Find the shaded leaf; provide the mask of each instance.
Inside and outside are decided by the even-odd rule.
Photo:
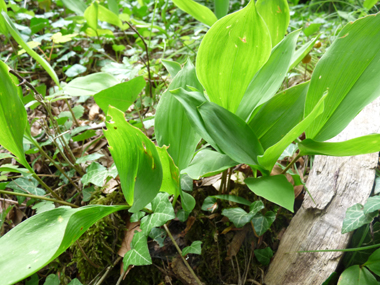
[[[209,197],[206,197],[202,205],[201,209],[204,211],[208,211],[213,212],[218,207],[217,200],[216,198],[212,196],[207,196]]]
[[[151,238],[158,243],[159,247],[163,247],[164,245],[164,241],[167,235],[165,230],[160,228],[153,228],[149,234],[150,239]]]
[[[341,233],[343,234],[354,230],[362,226],[363,225],[371,223],[372,221],[378,214],[377,212],[373,212],[368,214],[365,214],[363,210],[365,208],[360,204],[355,204],[347,209],[346,214],[344,219]]]
[[[172,158],[169,155],[167,151],[168,147],[164,146],[162,147],[156,147],[159,155],[163,171],[163,177],[161,186],[160,191],[162,192],[166,192],[170,195],[175,195],[173,196],[178,197],[181,192],[182,192],[180,186],[180,176],[178,168],[174,163]]]
[[[252,218],[251,222],[253,223],[255,231],[258,236],[262,236],[270,227],[275,220],[276,219],[276,215],[274,212],[270,211],[269,211],[265,213],[265,215],[258,213]]]
[[[248,224],[255,214],[250,212],[251,213],[248,213],[242,209],[238,207],[236,208],[223,209],[222,214],[223,215],[229,218],[229,219],[237,228],[241,228],[242,227],[246,224]]]
[[[201,247],[202,241],[193,241],[191,245],[186,247],[182,249],[182,256],[186,256],[186,255],[191,253],[192,254],[196,254],[200,255],[201,253]]]
[[[377,285],[378,283],[373,275],[364,267],[362,267],[358,265],[355,265],[348,268],[343,272],[339,278],[338,285],[350,285],[354,284],[373,285]]]
[[[125,254],[123,259],[124,267],[124,271],[126,271],[129,266],[132,265],[137,265],[139,266],[144,265],[148,265],[152,264],[152,261],[150,256],[148,247],[147,242],[147,235],[146,235],[142,232],[138,232],[134,234],[131,245],[131,250],[130,250]]]
[[[174,78],[181,69],[181,65],[179,63],[169,60],[162,59],[161,61],[162,63],[165,67],[169,73],[172,78]]]
[[[245,205],[249,206],[250,204],[251,206],[251,202],[247,201],[245,198],[237,196],[231,195],[216,195],[212,196],[208,196],[217,199],[225,200],[228,201]]]
[[[270,247],[267,247],[263,249],[258,249],[254,250],[254,253],[256,258],[259,262],[265,266],[269,265],[271,259],[273,255],[273,252]]]
[[[86,174],[80,179],[84,187],[90,183],[91,183],[97,186],[102,187],[104,186],[106,178],[112,176],[108,169],[96,162],[93,162],[86,170]]]
[[[372,253],[368,260],[364,265],[365,266],[369,269],[374,273],[379,276],[380,276],[380,249],[377,249],[376,251]]]

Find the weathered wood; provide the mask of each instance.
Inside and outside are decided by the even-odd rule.
[[[336,268],[342,256],[340,252],[328,253],[296,253],[296,251],[307,250],[338,249],[347,247],[351,234],[341,234],[342,224],[347,208],[357,203],[364,204],[371,193],[375,177],[375,170],[379,158],[378,153],[350,157],[336,157],[316,156],[306,185],[316,203],[315,205],[307,194],[301,208],[294,217],[282,238],[278,249],[265,277],[265,284],[270,285],[299,284],[322,284]],[[367,134],[380,132],[380,98],[378,98],[358,115],[343,132],[330,141],[343,141]]]

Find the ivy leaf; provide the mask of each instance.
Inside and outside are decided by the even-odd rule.
[[[83,184],[83,186],[85,186],[90,183],[91,183],[97,186],[102,187],[106,178],[111,176],[114,177],[114,173],[113,175],[108,169],[96,162],[93,162],[87,169],[86,173],[82,178],[81,180]]]
[[[45,201],[38,203],[33,206],[32,209],[36,209],[36,212],[37,214],[54,209],[55,209],[55,207],[54,202],[48,201]]]
[[[264,205],[262,201],[258,200],[260,201],[257,201],[253,202],[250,206],[250,213],[254,214],[254,215],[260,211],[260,210],[264,209]]]
[[[141,226],[142,232],[148,235],[154,227],[159,227],[163,225],[168,221],[175,218],[174,210],[168,198],[170,194],[166,193],[159,193],[153,200],[151,203],[152,205],[152,209],[153,213],[148,216],[144,217],[141,221]]]
[[[212,196],[207,196],[209,197],[206,197],[202,205],[201,209],[204,211],[208,211],[213,212],[218,207],[217,203],[217,199],[216,198]]]
[[[202,241],[195,241],[189,246],[185,247],[182,251],[182,256],[185,256],[190,253],[195,254],[201,255],[201,247]]]
[[[148,247],[147,242],[147,235],[146,235],[142,232],[138,232],[134,234],[131,245],[131,250],[128,251],[125,255],[123,260],[124,266],[124,271],[126,271],[130,264],[131,265],[148,265],[152,264],[152,261],[150,256]]]
[[[372,222],[373,218],[377,216],[378,214],[377,212],[373,212],[368,214],[365,214],[363,210],[365,208],[360,204],[356,204],[351,207],[347,209],[346,215],[344,221],[343,220],[342,234],[347,233],[356,229],[363,225],[368,224]]]
[[[163,247],[164,245],[164,241],[167,235],[165,230],[160,228],[153,228],[149,234],[150,239],[151,238],[159,244],[159,247]]]
[[[374,196],[369,198],[364,206],[364,208],[363,210],[365,214],[368,214],[372,212],[376,211],[380,209],[380,196]]]
[[[38,185],[39,184],[37,180],[31,177],[27,178],[23,177],[14,180],[7,185],[7,187],[12,189],[16,192],[19,193],[27,193],[35,195],[41,196],[45,195],[46,191],[42,189],[37,187]],[[24,201],[25,201],[26,197],[18,196],[17,195],[17,199],[20,204]]]
[[[270,247],[269,247],[262,249],[258,249],[254,251],[255,256],[258,261],[262,264],[266,266],[267,265],[270,263],[270,259],[272,258],[273,254],[273,252]]]
[[[234,225],[238,228],[242,227],[246,224],[252,219],[255,214],[250,212],[251,213],[248,213],[242,209],[238,207],[236,208],[223,209],[222,214],[223,215],[229,218],[230,221],[234,223]]]
[[[274,212],[270,211],[268,211],[265,215],[258,213],[253,217],[251,221],[254,227],[255,231],[258,236],[262,236],[270,227],[275,220],[276,219],[276,215]]]
[[[138,212],[132,214],[130,220],[131,223],[137,222],[138,221],[143,217],[147,214],[146,213],[142,211],[138,211]]]

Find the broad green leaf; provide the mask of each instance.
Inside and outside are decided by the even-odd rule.
[[[140,219],[146,215],[146,213],[142,211],[138,211],[140,212],[136,212],[131,215],[130,221],[131,223],[139,221]]]
[[[312,23],[310,24],[306,27],[303,29],[303,31],[306,37],[308,37],[317,32],[322,24],[320,23]]]
[[[87,7],[85,3],[85,2],[80,1],[76,0],[62,0],[63,5],[74,12],[79,16],[85,15],[84,14],[84,13]]]
[[[7,187],[12,189],[16,192],[23,193],[27,193],[39,196],[41,196],[45,195],[45,190],[42,189],[37,187],[39,184],[37,180],[35,178],[31,177],[27,178],[26,177],[22,177],[14,180],[10,182],[7,186]],[[19,202],[23,202],[25,199],[25,197],[17,197],[19,198]]]
[[[120,82],[113,76],[107,73],[103,72],[99,72],[93,74],[78,78],[74,79],[62,88],[66,93],[72,96],[91,96],[99,92],[115,85]]]
[[[355,265],[348,268],[343,272],[339,278],[338,285],[351,285],[355,284],[366,285],[377,285],[378,283],[375,278],[368,269],[365,268],[358,265]]]
[[[196,202],[193,196],[190,194],[184,191],[181,191],[181,203],[184,210],[189,213],[193,210],[196,204]]]
[[[161,162],[163,173],[163,177],[161,186],[160,190],[161,192],[165,192],[176,197],[181,193],[180,184],[180,176],[178,168],[175,165],[172,158],[168,155],[167,148],[169,147],[164,146],[162,147],[156,147],[158,152],[159,157]]]
[[[294,154],[298,149],[298,145],[296,144],[291,143],[283,152],[279,158],[278,160],[281,160],[287,157],[292,157]]]
[[[71,138],[73,139],[71,140],[76,141],[83,141],[90,138],[94,137],[96,134],[96,130],[87,130],[81,134]]]
[[[182,256],[186,256],[186,255],[191,253],[192,254],[196,254],[200,255],[201,253],[201,247],[202,241],[193,241],[191,245],[186,247],[182,249]]]
[[[253,223],[255,231],[258,236],[262,236],[270,227],[275,220],[276,219],[276,215],[274,212],[270,211],[269,211],[265,213],[265,215],[258,213],[251,219],[252,224]]]
[[[293,69],[297,64],[301,62],[301,61],[310,51],[311,50],[318,39],[319,38],[319,34],[318,36],[303,45],[296,51],[294,53],[291,60],[291,64],[289,68],[289,70]]]
[[[2,34],[6,36],[8,35],[8,32],[7,27],[3,18],[0,15],[0,34]],[[3,10],[6,14],[7,12],[7,7],[4,1],[5,0],[0,0],[0,14]]]
[[[183,89],[188,85],[203,90],[196,76],[194,67],[190,61],[188,61],[183,68],[174,78],[168,89],[161,98],[158,105],[155,117],[155,132],[157,141],[159,146],[169,146],[168,152],[178,167],[180,171],[188,166],[194,154],[197,145],[200,140],[200,137],[192,127],[186,114],[185,110],[169,91],[182,87]]]
[[[364,7],[369,10],[379,1],[377,0],[365,0],[363,4]]]
[[[75,64],[65,71],[65,75],[68,77],[75,77],[87,71],[87,67],[84,66],[80,64]]]
[[[17,88],[13,82],[9,74],[9,68],[4,62],[0,61],[0,138],[0,145],[2,146],[16,156],[18,161],[23,165],[29,169],[30,168],[25,158],[23,144],[23,138],[27,123],[27,114],[22,102],[18,95]]]
[[[288,2],[287,0],[258,0],[256,4],[257,11],[264,20],[269,30],[271,37],[272,47],[276,46],[284,37],[290,21],[290,16]]]
[[[147,243],[147,235],[146,235],[142,232],[138,232],[134,234],[131,245],[131,250],[130,250],[125,254],[123,260],[124,266],[124,271],[126,271],[130,264],[131,265],[139,266],[144,265],[148,265],[152,264],[152,262],[149,251]]]
[[[108,23],[116,26],[120,28],[122,25],[122,23],[118,16],[119,15],[117,15],[105,7],[101,5],[98,5],[98,18],[100,21],[104,21]]]
[[[364,207],[360,204],[355,204],[347,209],[342,228],[342,234],[347,233],[356,229],[362,226],[363,225],[371,223],[372,221],[378,214],[377,212],[369,212],[368,214],[364,213]]]
[[[274,47],[268,60],[260,70],[255,75],[249,85],[241,101],[236,113],[237,115],[248,122],[251,120],[251,115],[256,107],[264,103],[274,96],[280,87],[289,69],[296,45],[297,39],[300,32],[299,30],[290,34],[282,40],[279,44]]]
[[[229,168],[237,165],[238,163],[234,161],[228,156],[212,150],[208,149],[203,149],[197,153],[187,168],[183,169],[180,173],[185,173],[191,177],[192,179],[197,180],[201,177],[207,177],[212,176],[221,172]]]
[[[51,274],[47,276],[45,280],[44,285],[60,285],[60,281],[58,276],[54,274]]]
[[[55,207],[54,202],[48,201],[44,201],[37,203],[34,205],[33,205],[32,209],[35,209],[37,214],[54,209],[55,209]]]
[[[379,276],[380,274],[380,249],[378,249],[373,253],[372,253],[368,260],[364,265],[365,266],[369,269],[374,273]]]
[[[1,11],[0,19],[3,18],[4,22],[7,27],[8,30],[16,42],[33,58],[39,63],[41,64],[41,65],[50,76],[56,84],[59,88],[60,87],[59,80],[54,70],[47,61],[40,56],[28,46],[28,44],[24,41],[19,32],[11,20],[8,16],[4,10],[2,13]]]
[[[153,213],[142,218],[140,227],[145,235],[148,235],[154,227],[159,227],[165,224],[166,222],[175,218],[175,215],[173,207],[168,199],[169,195],[168,193],[159,193],[153,200],[151,203],[152,205],[152,211]]]
[[[380,151],[380,134],[372,134],[368,135],[341,142],[321,142],[315,141],[311,139],[307,139],[299,143],[299,149],[303,155],[314,155],[321,154],[319,155],[340,156],[351,156],[363,154],[372,153]]]
[[[208,211],[213,212],[218,208],[217,199],[212,196],[207,196],[209,197],[206,197],[202,205],[201,209],[204,211]]]
[[[219,19],[227,15],[229,8],[229,0],[214,0],[214,9],[216,17]]]
[[[292,141],[296,140],[313,121],[323,112],[324,106],[324,101],[327,95],[327,94],[321,98],[321,99],[315,107],[313,111],[300,122],[295,126],[282,138],[276,143],[270,147],[265,150],[264,154],[258,157],[259,164],[268,170],[272,170],[272,169],[279,157],[286,148]],[[294,113],[298,112],[294,109]]]
[[[364,107],[375,99],[380,95],[380,74],[377,70],[378,63],[380,60],[380,14],[365,17],[346,25],[314,69],[305,105],[305,115],[309,114],[327,89],[329,94],[325,101],[325,108],[323,114],[316,119],[306,131],[306,137],[318,141],[325,141],[335,136],[343,130],[349,123]]]
[[[284,175],[277,175],[275,176],[264,177],[256,178],[248,178],[244,181],[252,192],[259,196],[264,198],[292,212],[293,212],[294,199],[295,199],[293,186],[288,181]]]
[[[84,285],[76,278],[75,278],[72,280],[71,281],[68,285]]]
[[[170,91],[173,95],[182,105],[185,110],[187,116],[193,129],[207,142],[215,149],[220,152],[222,152],[213,140],[212,140],[205,127],[202,119],[197,109],[202,104],[207,101],[203,94],[199,92],[194,91],[190,92],[183,89],[184,88],[181,88]]]
[[[271,42],[269,33],[263,20],[258,14],[256,10],[254,1],[252,0],[244,9],[224,17],[212,26],[203,39],[199,48],[196,64],[197,75],[200,81],[206,90],[207,94],[211,101],[225,108],[231,112],[235,113],[248,86],[256,72],[262,67],[269,57],[271,50]]]
[[[230,221],[238,228],[242,227],[246,224],[248,224],[255,214],[253,213],[248,213],[242,209],[238,207],[237,208],[233,208],[223,209],[222,214],[223,215],[229,218]]]
[[[380,177],[376,177],[375,182],[374,190],[374,194],[376,195],[380,193]]]
[[[93,162],[86,170],[86,174],[80,179],[84,187],[90,183],[91,183],[97,186],[102,187],[104,186],[106,178],[112,176],[112,175],[107,168],[96,162]]]
[[[166,60],[165,59],[161,60],[162,63],[165,67],[169,73],[172,78],[174,78],[181,69],[181,65],[178,63],[170,60]]]
[[[87,25],[93,30],[97,33],[98,27],[98,16],[99,4],[95,1],[93,2],[92,2],[90,6],[88,6],[86,10],[84,12],[84,16],[87,22]]]
[[[103,154],[95,153],[92,154],[78,158],[76,161],[76,163],[81,163],[89,161],[93,161],[98,159],[104,156]]]
[[[205,127],[208,133],[211,137],[218,145],[222,151],[235,161],[239,163],[244,163],[250,165],[257,165],[257,156],[263,154],[263,149],[257,137],[250,127],[239,117],[214,103],[206,102],[198,108],[200,114],[204,122]]]
[[[63,207],[43,212],[28,219],[18,225],[6,234],[0,240],[0,273],[2,284],[13,284],[20,281],[36,272],[58,257],[61,254],[73,243],[91,226],[97,221],[110,214],[127,208],[126,206],[114,206],[92,205],[74,209]]]
[[[250,204],[250,213],[256,214],[261,210],[265,208],[265,207],[262,201],[258,200],[259,201],[256,201]]]
[[[143,89],[145,87],[146,83],[143,77],[139,76],[129,81],[117,84],[113,86],[99,92],[94,95],[94,99],[95,101],[103,111],[106,114],[108,110],[108,106],[111,105],[124,112],[129,108]]]
[[[258,137],[265,150],[279,141],[295,126],[303,119],[303,111],[305,99],[308,88],[308,82],[291,87],[281,92],[265,103],[255,115],[249,124],[250,126]]]
[[[209,26],[212,26],[217,20],[217,19],[214,13],[208,8],[192,0],[173,0],[173,3],[177,6],[182,10],[189,14],[199,21]]]
[[[120,176],[120,180],[123,192],[127,202],[132,206],[130,212],[136,212],[140,210],[155,198],[160,189],[163,177],[161,164],[159,156],[155,146],[140,130],[130,125],[126,120],[123,112],[111,106],[109,107],[107,117],[110,117],[112,122],[106,122],[107,129],[104,133],[110,145],[109,149],[114,160]]]
[[[217,199],[226,200],[232,202],[241,204],[249,206],[250,204],[251,206],[251,202],[247,201],[245,198],[237,196],[231,195],[216,195],[212,196],[208,196]]]
[[[258,249],[254,250],[254,253],[256,258],[259,262],[265,266],[269,265],[271,259],[273,255],[273,252],[270,247],[267,247],[263,249]]]
[[[159,247],[163,247],[164,245],[164,241],[167,235],[166,231],[164,229],[160,228],[153,228],[149,234],[150,239],[151,238],[159,244]]]
[[[118,0],[109,0],[107,1],[108,7],[108,9],[114,13],[115,15],[119,15],[119,13]]]

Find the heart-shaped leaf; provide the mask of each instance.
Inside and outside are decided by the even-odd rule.
[[[363,225],[371,223],[372,221],[378,214],[377,212],[373,212],[366,214],[365,214],[363,210],[365,208],[360,204],[355,204],[347,209],[345,218],[344,219],[342,229],[342,234],[347,233],[356,229],[362,226]]]

